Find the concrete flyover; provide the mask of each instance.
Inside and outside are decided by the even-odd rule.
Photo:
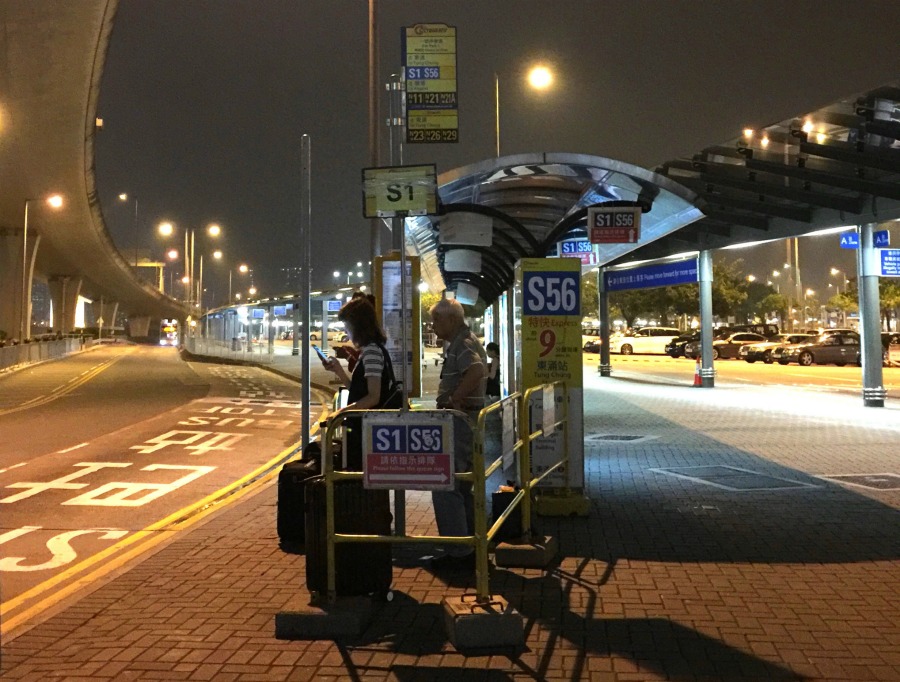
[[[48,282],[54,313],[54,329],[69,332],[74,326],[75,305],[79,294],[107,304],[103,314],[110,325],[116,306],[130,317],[132,335],[146,336],[149,319],[165,317],[185,318],[188,310],[137,277],[113,243],[105,225],[95,187],[94,141],[100,80],[118,0],[44,0],[40,2],[0,2],[0,244],[0,328],[9,338],[31,337],[31,291],[33,280]],[[55,210],[44,199],[59,194],[64,204]]]

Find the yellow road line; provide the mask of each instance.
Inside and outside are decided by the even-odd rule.
[[[0,605],[0,616],[20,607],[52,588],[82,573],[98,563],[120,552],[130,545],[137,545],[43,599],[15,616],[0,623],[0,635],[6,634],[85,586],[119,568],[135,557],[172,536],[175,532],[189,528],[214,510],[214,503],[219,500],[230,503],[239,499],[271,480],[278,473],[273,470],[253,481],[297,448],[298,443],[294,443],[276,456],[250,473],[194,503],[181,509],[112,545]],[[310,436],[319,429],[318,423],[330,411],[326,406],[311,425]]]
[[[25,402],[15,407],[0,411],[0,417],[47,404],[73,391],[82,385],[88,382],[113,365],[135,351],[131,348],[127,348],[120,356],[113,358],[70,380],[66,383],[53,389],[49,396],[41,396]]]

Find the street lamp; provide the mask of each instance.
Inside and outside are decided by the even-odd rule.
[[[232,279],[233,269],[229,269],[228,299],[229,303],[232,299]],[[240,274],[247,274],[250,268],[245,264],[240,264],[237,269]],[[236,296],[240,299],[240,293]]]
[[[192,282],[197,282],[194,278],[195,248],[195,230],[193,228],[184,231],[184,240],[185,272]],[[157,228],[159,234],[164,237],[168,237],[173,235],[176,228],[171,222],[166,221],[159,224]],[[196,291],[196,299],[193,290],[197,287],[192,286],[186,301],[191,308],[195,303],[199,305],[201,291]],[[212,223],[207,226],[206,231],[210,237],[219,237],[222,231],[218,224]],[[202,254],[201,256],[201,269],[202,267]]]
[[[25,341],[26,319],[29,333],[31,328],[30,293],[28,290],[28,255],[27,244],[28,232],[29,204],[36,199],[31,198],[27,198],[24,203],[23,248],[22,271],[22,297],[20,315],[20,332],[19,337],[20,343]],[[47,205],[56,210],[60,209],[63,204],[63,197],[57,193],[44,199]]]
[[[133,220],[134,244],[134,267],[137,268],[138,264],[138,254],[140,238],[139,239],[138,220],[138,198],[135,196],[131,196],[134,205]],[[117,198],[122,202],[127,202],[129,198],[128,193],[120,193]]]
[[[540,91],[548,89],[553,83],[553,73],[547,66],[539,64],[532,67],[528,72],[526,77],[526,81],[532,89]],[[494,76],[495,131],[495,154],[498,159],[501,155],[500,132],[500,92],[499,75],[495,71]]]
[[[747,281],[751,283],[755,281],[756,281],[756,276],[752,274],[748,274],[746,277]]]

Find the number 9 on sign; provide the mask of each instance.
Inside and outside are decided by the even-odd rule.
[[[543,357],[552,352],[556,344],[556,333],[551,329],[544,329],[539,336],[539,340],[541,347],[541,351],[538,357]]]

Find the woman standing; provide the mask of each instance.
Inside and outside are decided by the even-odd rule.
[[[383,409],[401,401],[393,399],[398,391],[389,355],[384,346],[386,336],[377,321],[374,307],[367,298],[361,297],[348,301],[338,313],[338,319],[343,322],[350,340],[359,351],[359,360],[349,376],[337,358],[331,357],[322,365],[337,376],[348,389],[348,404],[344,410]],[[362,433],[360,417],[351,417],[345,420],[347,431],[347,465],[349,470],[362,471]]]
[[[485,348],[487,356],[489,360],[487,372],[486,393],[489,402],[494,402],[500,399],[501,394],[500,356],[500,349],[497,343],[491,341]]]

